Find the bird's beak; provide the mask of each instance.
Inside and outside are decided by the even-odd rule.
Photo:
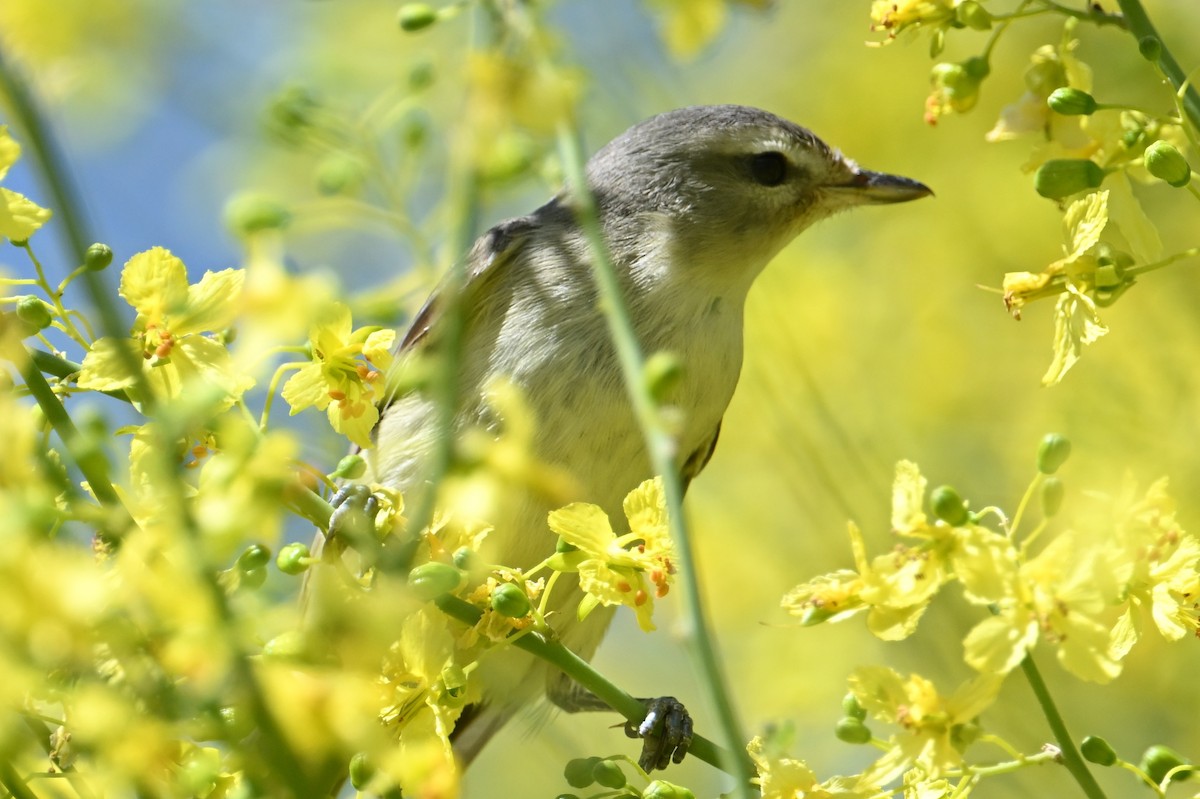
[[[866,170],[856,170],[849,182],[824,187],[825,191],[833,193],[841,198],[847,205],[886,204],[904,202],[932,195],[932,190],[919,181],[904,177]]]

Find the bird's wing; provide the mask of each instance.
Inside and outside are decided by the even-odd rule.
[[[692,452],[684,463],[681,472],[681,478],[682,488],[685,493],[692,480],[701,473],[711,459],[716,447],[722,424],[719,420],[710,437],[705,440],[697,449]]]
[[[475,297],[486,291],[486,285],[511,262],[528,240],[535,222],[531,215],[505,221],[490,229],[477,240],[467,256],[466,274],[460,289],[463,300]],[[436,288],[415,316],[407,332],[400,343],[398,351],[402,352],[413,348],[426,339],[431,330],[435,329],[445,310],[445,299],[450,288],[446,282]]]
[[[447,278],[430,295],[415,316],[395,351],[396,355],[420,349],[430,350],[436,347],[438,333],[453,291],[458,290],[460,307],[467,312],[479,311],[492,293],[489,288],[500,274],[513,263],[528,241],[536,223],[533,215],[506,220],[490,229],[477,240],[466,257],[465,277],[456,289]],[[381,416],[401,392],[395,387],[389,387],[378,406]]]

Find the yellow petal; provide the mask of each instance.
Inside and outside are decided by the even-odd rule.
[[[1109,191],[1105,190],[1090,193],[1073,202],[1066,210],[1063,221],[1065,238],[1068,242],[1067,250],[1068,258],[1079,257],[1100,241],[1101,234],[1109,221],[1108,208]]]
[[[53,212],[39,206],[21,194],[0,187],[0,234],[12,241],[22,241],[27,239],[47,221],[51,218]]]
[[[587,503],[573,503],[549,513],[548,521],[550,528],[567,542],[596,557],[603,558],[609,544],[615,537],[608,518],[604,511],[595,505]]]
[[[133,339],[117,339],[105,337],[94,342],[84,359],[78,381],[79,388],[100,391],[112,391],[122,389],[134,384],[135,376],[124,367],[128,362],[141,363],[142,355]],[[128,357],[122,356],[122,347],[130,352]]]
[[[221,330],[233,323],[237,310],[236,304],[244,283],[245,271],[237,269],[227,269],[219,272],[206,272],[198,283],[188,287],[186,308],[170,321],[169,326],[174,335],[179,336],[186,334]]]
[[[18,160],[21,150],[20,145],[7,133],[7,125],[0,125],[0,180],[5,177],[10,167]]]
[[[184,308],[188,298],[188,289],[186,269],[182,261],[162,247],[155,247],[149,250],[136,254],[127,261],[122,272],[119,294],[149,322],[160,325],[167,314]]]
[[[1108,332],[1108,328],[1101,322],[1094,301],[1068,283],[1067,290],[1060,298],[1057,304],[1055,314],[1054,353],[1051,364],[1042,379],[1043,385],[1049,386],[1057,384],[1080,358],[1084,346],[1093,342]]]

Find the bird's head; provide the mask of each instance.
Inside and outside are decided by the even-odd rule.
[[[629,129],[598,152],[588,164],[588,179],[610,236],[627,240],[657,229],[669,234],[677,261],[698,270],[711,263],[711,268],[740,273],[726,276],[752,279],[768,260],[810,224],[842,210],[861,205],[905,202],[933,193],[919,181],[863,169],[803,127],[759,109],[733,105],[687,107],[655,116]]]

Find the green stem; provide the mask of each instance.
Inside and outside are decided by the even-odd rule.
[[[610,682],[581,658],[558,641],[547,639],[534,631],[512,638],[513,645],[556,666],[578,683],[589,690],[632,723],[637,724],[644,720],[646,710],[644,704]],[[700,735],[694,735],[689,754],[715,767],[724,769],[738,758],[728,751]],[[435,600],[439,608],[449,616],[468,625],[476,625],[482,616],[480,609],[453,595],[445,595]]]
[[[595,199],[587,187],[582,157],[574,131],[562,126],[558,137],[560,154],[576,207],[577,216],[594,260],[592,272],[624,377],[629,399],[644,434],[653,472],[662,478],[672,537],[676,545],[683,587],[687,637],[707,687],[724,743],[732,751],[741,753],[746,739],[740,727],[703,605],[690,537],[682,505],[684,491],[676,462],[677,443],[667,428],[643,378],[645,361],[630,318],[600,224]],[[751,795],[750,780],[756,772],[746,756],[738,756],[721,763],[721,767],[736,778],[738,792],[747,797]]]
[[[4,52],[0,48],[0,90],[6,97],[14,115],[22,126],[53,200],[52,204],[58,220],[62,221],[62,229],[75,264],[84,264],[87,249],[93,240],[88,231],[81,197],[71,178],[66,159],[60,151],[45,119],[25,82],[14,65],[6,60]],[[100,273],[86,270],[82,276],[90,299],[100,318],[102,332],[109,337],[124,338],[128,331]],[[126,348],[117,348],[125,370],[134,380],[134,395],[143,398],[143,409],[148,412],[154,398],[136,355]]]
[[[31,349],[29,352],[35,367],[42,372],[61,379],[75,379],[83,368],[81,364],[73,362],[43,350]],[[98,392],[125,402],[133,402],[124,391],[119,390]]]
[[[1029,684],[1054,735],[1061,754],[1063,763],[1082,789],[1088,799],[1106,799],[1105,795],[1080,754],[1033,660],[1028,653],[1020,665]]]
[[[245,755],[247,778],[260,794],[287,796],[301,799],[312,795],[309,768],[289,743],[268,702],[253,668],[251,659],[239,640],[237,619],[216,571],[210,564],[201,534],[180,490],[183,481],[178,478],[179,464],[173,456],[172,442],[185,433],[189,426],[204,415],[198,406],[193,414],[163,416],[153,427],[154,439],[149,452],[157,462],[153,464],[159,483],[155,486],[164,516],[173,515],[177,521],[176,530],[187,551],[187,562],[208,596],[226,649],[232,690],[244,698],[256,726],[256,737],[252,752]]]
[[[129,522],[129,516],[109,478],[109,465],[102,451],[87,444],[84,438],[36,365],[32,353],[29,358],[22,359],[18,366],[23,380],[50,424],[61,440],[68,453],[87,481],[92,493],[101,504],[120,513],[120,518],[112,521],[106,530],[98,530],[97,534],[102,540],[112,543],[119,539],[119,531],[125,529]]]
[[[1193,85],[1188,83],[1187,75],[1177,62],[1157,31],[1142,6],[1140,0],[1118,0],[1118,5],[1132,35],[1140,42],[1148,38],[1159,42],[1159,55],[1156,63],[1158,68],[1170,82],[1177,92],[1182,92],[1182,106],[1194,130],[1200,130],[1200,94]]]
[[[1124,29],[1128,29],[1128,23],[1122,15],[1103,11],[1098,5],[1089,3],[1087,10],[1080,10],[1059,4],[1050,0],[1040,0],[1043,6],[1057,13],[1101,26],[1111,25]]]
[[[0,762],[0,782],[9,792],[14,799],[38,799],[9,761],[4,760]]]

